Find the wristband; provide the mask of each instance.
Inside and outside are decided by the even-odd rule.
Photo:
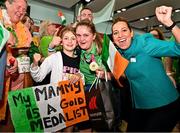
[[[55,52],[57,51],[53,48],[48,47],[48,52]]]
[[[167,31],[168,30],[170,31],[175,27],[176,23],[176,22],[172,22],[174,23],[170,26],[169,27],[165,27]]]

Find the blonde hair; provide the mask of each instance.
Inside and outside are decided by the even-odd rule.
[[[39,30],[40,37],[42,37],[46,35],[48,35],[47,30],[48,26],[53,24],[54,23],[48,20],[45,20],[41,22]]]

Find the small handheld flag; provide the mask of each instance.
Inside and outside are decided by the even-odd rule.
[[[64,25],[66,24],[66,19],[63,13],[62,12],[61,10],[60,12],[59,10],[58,15],[61,19],[61,24]]]
[[[129,62],[128,61],[128,60],[121,56],[122,55],[118,52],[113,43],[108,37],[105,33],[104,35],[103,42],[102,57],[103,61],[106,62],[109,68],[113,74],[116,80],[117,78],[117,81],[124,72]]]

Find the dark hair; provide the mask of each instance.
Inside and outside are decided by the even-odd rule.
[[[85,10],[89,10],[89,11],[93,12],[90,8],[86,7],[85,7],[81,9],[80,13],[81,15],[81,12]]]
[[[121,17],[117,17],[119,18],[114,19],[112,25],[112,29],[110,30],[113,30],[113,27],[116,23],[121,22],[125,22],[127,25],[130,31],[132,31],[132,29],[128,22],[125,18]]]
[[[0,7],[2,8],[3,7],[4,9],[5,5],[5,0],[1,0],[0,3]]]
[[[34,23],[34,22],[32,18],[27,14],[22,18],[21,22],[24,24],[27,20],[29,18],[33,25]]]
[[[160,29],[156,28],[153,28],[149,30],[149,32],[153,31],[157,31],[158,35],[158,39],[163,40],[165,40],[165,36],[164,38],[163,33]]]
[[[92,22],[86,19],[87,20],[83,20],[77,23],[76,28],[77,31],[77,27],[81,26],[85,26],[89,28],[91,33],[94,35],[96,35],[95,42],[98,54],[100,55],[102,51],[102,41],[99,35],[96,31],[95,26]]]

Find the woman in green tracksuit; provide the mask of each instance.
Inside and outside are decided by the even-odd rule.
[[[128,127],[127,131],[167,131],[165,132],[171,131],[176,124],[179,119],[180,109],[180,101],[179,94],[165,72],[164,67],[161,60],[156,57],[171,56],[180,56],[180,44],[175,42],[164,41],[156,39],[150,34],[138,35],[134,35],[132,30],[127,21],[121,18],[117,18],[113,23],[112,28],[112,33],[113,39],[115,43],[118,47],[118,51],[122,54],[122,56],[129,60],[129,64],[125,72],[130,84],[131,95],[133,108],[128,121]],[[163,6],[156,9],[156,13],[158,20],[164,24],[169,27],[173,34],[180,43],[180,30],[171,19],[172,8]]]

